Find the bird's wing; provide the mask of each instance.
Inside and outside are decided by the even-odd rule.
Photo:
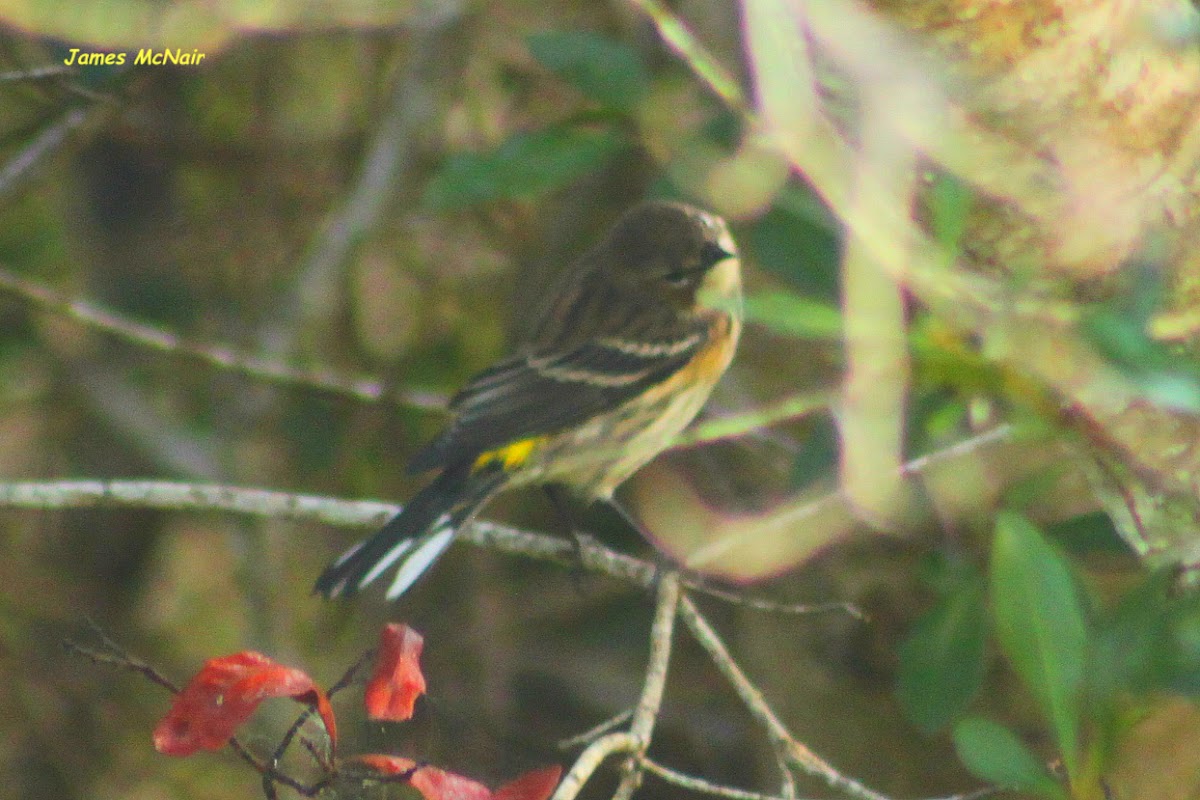
[[[604,334],[581,342],[564,351],[542,348],[504,361],[477,375],[451,402],[456,418],[440,436],[415,455],[409,466],[414,473],[475,459],[481,454],[531,438],[565,430],[600,412],[617,407],[683,368],[708,342],[707,326],[695,319],[643,342]]]

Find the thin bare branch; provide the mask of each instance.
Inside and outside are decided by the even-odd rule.
[[[349,374],[324,367],[295,367],[273,359],[257,356],[226,345],[192,341],[160,326],[146,324],[98,305],[75,299],[0,267],[0,292],[6,292],[44,312],[58,315],[130,344],[167,355],[195,360],[214,368],[227,370],[266,383],[333,394],[364,403],[386,403],[436,411],[444,411],[447,401],[445,394],[418,390],[396,390],[375,377]],[[828,408],[831,396],[828,391],[816,391],[786,397],[757,408],[706,420],[681,435],[674,446],[687,447],[736,438],[762,428]]]
[[[636,740],[629,732],[614,732],[597,739],[582,752],[562,779],[550,800],[574,800],[579,794],[597,768],[607,759],[614,754],[633,752],[637,746]]]
[[[77,72],[77,69],[63,65],[50,65],[46,66],[0,72],[0,83],[21,81],[21,82],[47,79]]]
[[[643,758],[642,765],[646,771],[670,783],[698,793],[737,800],[787,800],[782,797],[754,792],[713,783],[704,779],[689,775],[664,766],[648,758]]]
[[[96,664],[105,664],[140,674],[149,681],[165,689],[173,694],[177,694],[181,690],[177,686],[146,661],[134,657],[115,644],[108,636],[103,636],[104,650],[87,647],[72,641],[64,641],[63,645],[67,650]]]
[[[23,149],[0,168],[0,197],[10,194],[25,179],[53,152],[66,143],[72,133],[82,127],[102,111],[107,110],[105,106],[93,105],[89,107],[75,107],[69,108],[53,122],[45,127]]]
[[[566,750],[589,744],[605,734],[630,721],[633,714],[633,709],[626,709],[609,719],[602,722],[588,730],[574,736],[561,740],[557,744],[559,749]]]
[[[421,135],[446,105],[435,100],[433,86],[454,83],[447,80],[445,65],[454,48],[450,46],[462,12],[457,5],[432,18],[426,25],[416,27],[411,31],[407,60],[372,137],[366,144],[364,158],[351,190],[341,207],[333,212],[308,249],[289,292],[280,298],[275,312],[259,333],[258,340],[262,352],[283,358],[293,353],[299,334],[312,323],[323,324],[333,316],[331,311],[353,252],[381,222],[391,200],[411,188]]]
[[[0,267],[0,289],[46,312],[62,316],[128,343],[154,351],[195,360],[212,367],[228,370],[261,381],[291,387],[305,388],[349,397],[362,402],[386,402],[432,410],[445,408],[446,398],[440,394],[420,391],[394,392],[379,380],[363,376],[350,376],[325,368],[298,368],[271,359],[255,356],[226,346],[197,343],[157,326],[141,323],[121,314],[69,297]]]
[[[812,413],[829,409],[833,394],[826,389],[789,396],[756,408],[708,419],[692,427],[677,438],[673,447],[688,447],[741,437],[771,425],[806,416]]]
[[[680,577],[678,572],[669,571],[659,575],[657,591],[655,613],[650,635],[650,656],[641,694],[630,724],[630,732],[636,743],[636,749],[624,765],[622,778],[612,800],[629,800],[641,782],[640,760],[649,748],[664,694],[673,639],[674,626],[680,597]]]
[[[860,608],[848,602],[832,602],[811,604],[805,603],[780,603],[752,596],[741,590],[728,590],[713,586],[703,580],[687,579],[684,584],[691,592],[716,598],[733,605],[765,612],[794,615],[806,615],[832,613],[845,613],[853,618],[861,621],[867,618]]]
[[[844,775],[794,738],[764,698],[760,690],[752,683],[732,657],[720,637],[689,598],[685,596],[680,601],[679,610],[684,622],[700,645],[704,648],[717,668],[726,678],[749,712],[766,730],[775,748],[790,765],[825,781],[830,787],[862,800],[888,800],[887,797]]]

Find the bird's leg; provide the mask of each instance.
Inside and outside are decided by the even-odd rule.
[[[564,487],[556,484],[545,484],[543,489],[561,526],[569,535],[574,546],[577,568],[580,578],[584,570],[587,548],[590,542],[590,537],[579,528],[572,504]]]
[[[686,578],[694,572],[683,567],[657,545],[654,537],[646,527],[618,500],[614,497],[607,497],[604,502],[615,511],[622,521],[640,536],[651,548],[653,555],[653,562],[656,568],[656,579],[665,572],[670,571],[679,572]]]

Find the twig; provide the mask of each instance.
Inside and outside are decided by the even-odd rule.
[[[95,625],[91,624],[106,650],[102,651],[81,645],[69,640],[62,642],[66,649],[97,664],[109,664],[135,673],[176,695],[182,690],[147,662],[128,653]],[[237,738],[233,737],[229,741],[230,748],[264,778],[264,786],[269,783],[282,783],[306,796],[314,796],[330,782],[329,777],[311,786],[303,783],[277,770],[273,764],[266,763],[252,754]],[[267,792],[268,797],[272,796],[272,791]],[[308,716],[302,715],[301,722]]]
[[[859,621],[866,621],[866,615],[853,603],[839,601],[813,604],[791,603],[781,603],[751,596],[737,590],[728,590],[713,586],[701,579],[684,578],[683,585],[693,593],[714,597],[730,604],[759,611],[795,615],[805,615],[831,613],[844,613]]]
[[[650,634],[650,654],[642,691],[630,724],[630,732],[636,744],[636,748],[626,763],[621,781],[612,800],[628,800],[641,782],[640,762],[650,744],[664,694],[672,645],[674,627],[680,596],[680,576],[676,571],[662,573],[658,580],[655,615]]]
[[[646,771],[657,776],[670,783],[695,792],[737,800],[787,800],[782,797],[754,792],[718,784],[671,769],[648,758],[643,758],[641,762]]]
[[[426,409],[443,409],[447,399],[438,393],[415,391],[395,393],[379,380],[362,376],[349,376],[324,368],[296,368],[272,359],[259,357],[224,346],[197,343],[157,326],[141,323],[121,314],[69,297],[0,267],[0,289],[44,311],[62,316],[131,344],[154,351],[196,360],[213,367],[228,370],[254,379],[285,386],[306,388],[349,397],[364,402],[390,402]]]
[[[557,745],[559,749],[566,750],[591,743],[603,735],[624,724],[630,720],[634,709],[626,709],[613,717],[604,721],[590,729],[574,736],[559,741]]]
[[[633,752],[638,745],[632,734],[625,732],[614,732],[597,739],[582,752],[562,779],[550,800],[574,800],[599,766],[610,756],[618,753]]]
[[[280,783],[307,797],[312,797],[318,794],[332,782],[332,776],[328,775],[313,784],[306,784],[280,771],[274,766],[258,758],[236,737],[232,737],[228,743],[229,747],[244,761],[263,777],[264,791],[268,797],[274,797],[273,786],[270,790],[266,789],[269,784]]]
[[[63,645],[68,651],[87,659],[96,664],[106,664],[137,673],[156,685],[160,686],[173,694],[178,694],[180,689],[150,664],[127,653],[106,636],[101,633],[106,652],[87,647],[69,640],[64,641]]]
[[[88,122],[104,106],[73,107],[66,110],[58,119],[41,130],[29,144],[0,168],[0,198],[11,193],[44,159],[48,155],[66,142],[70,134]]]
[[[764,699],[759,689],[752,683],[732,657],[719,636],[688,597],[684,596],[680,601],[679,610],[684,622],[718,669],[726,678],[749,712],[766,730],[774,746],[788,764],[822,779],[831,787],[861,800],[889,800],[887,797],[842,774],[793,737]]]
[[[772,751],[780,773],[780,797],[784,800],[796,800],[797,796],[796,791],[796,779],[783,754],[777,750]]]
[[[333,780],[332,772],[313,785],[306,784],[278,770],[276,764],[300,727],[312,714],[311,709],[302,713],[287,733],[269,763],[254,755],[235,736],[229,740],[229,746],[238,756],[262,776],[265,794],[269,798],[274,796],[273,783],[281,783],[306,796],[315,796]],[[149,663],[132,655],[113,640],[96,624],[88,619],[88,624],[102,643],[104,650],[87,647],[69,640],[64,640],[63,645],[67,650],[83,657],[94,663],[111,665],[136,673],[173,694],[179,694],[181,689]],[[303,739],[317,764],[324,765],[324,761],[307,741]],[[343,676],[343,682],[363,664],[361,659]]]
[[[441,67],[452,50],[450,33],[461,18],[461,8],[455,5],[421,26],[414,26],[408,46],[407,61],[375,131],[366,145],[362,163],[352,189],[342,206],[333,213],[309,246],[307,254],[297,268],[292,290],[279,299],[276,312],[257,335],[261,351],[280,358],[292,354],[299,334],[314,320],[323,323],[330,318],[330,311],[345,269],[355,248],[377,227],[392,199],[410,189],[422,131],[431,124],[444,105],[435,101],[431,86],[448,83]]]
[[[738,81],[700,44],[686,23],[658,0],[631,0],[632,4],[642,10],[650,19],[666,44],[679,55],[705,85],[731,109],[748,114],[747,105]]]
[[[25,69],[0,72],[0,83],[8,82],[40,80],[76,72],[76,69],[62,65],[50,65],[52,66],[33,67]]]
[[[705,420],[686,431],[675,440],[673,447],[688,447],[738,438],[778,423],[802,417],[828,408],[832,398],[831,392],[822,390],[789,396],[760,407]]]

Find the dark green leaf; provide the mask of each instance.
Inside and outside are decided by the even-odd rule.
[[[1116,530],[1110,517],[1103,512],[1098,511],[1070,517],[1047,526],[1046,533],[1051,539],[1061,545],[1069,555],[1078,556],[1093,554],[1105,554],[1111,556],[1126,554],[1132,555],[1129,545],[1122,539]]]
[[[443,211],[501,199],[531,198],[564,185],[601,166],[629,145],[614,132],[555,128],[536,132],[516,134],[492,152],[456,154],[448,158],[426,189],[423,204],[432,210]]]
[[[843,337],[840,310],[831,305],[791,293],[773,292],[775,293],[754,295],[746,299],[745,310],[746,318],[770,328],[776,332],[800,338],[837,341]]]
[[[626,111],[631,110],[644,95],[649,80],[647,70],[634,50],[625,44],[585,31],[543,32],[530,36],[527,41],[532,56],[542,65],[590,97],[611,108]]]
[[[1103,620],[1096,635],[1088,683],[1095,703],[1130,693],[1148,693],[1158,691],[1173,691],[1195,696],[1200,693],[1200,596],[1195,589],[1181,590],[1177,585],[1178,576],[1174,569],[1163,569],[1153,574],[1123,596],[1115,609]]]
[[[1080,754],[1080,694],[1088,636],[1080,594],[1065,557],[1047,541],[1040,531],[1026,518],[1010,511],[998,515],[991,562],[991,593],[996,630],[1000,644],[1019,675],[1038,700],[1053,729],[1069,773],[1074,775]]]
[[[1200,411],[1200,371],[1194,359],[1183,356],[1173,347],[1150,335],[1148,329],[1154,314],[1162,307],[1166,293],[1166,271],[1161,267],[1163,242],[1152,236],[1145,250],[1124,264],[1121,273],[1127,285],[1111,299],[1090,308],[1080,321],[1079,328],[1084,337],[1100,355],[1134,383],[1139,391],[1157,406],[1192,412]]]
[[[1017,791],[1030,793],[1055,800],[1065,800],[1068,795],[1048,770],[1010,730],[989,720],[971,717],[954,726],[953,739],[958,757],[972,774],[992,785]]]
[[[905,712],[916,725],[928,733],[942,728],[962,712],[981,684],[985,666],[985,643],[988,629],[983,587],[978,581],[963,585],[947,596],[918,621],[900,649],[900,666],[898,680],[898,697]]]
[[[838,279],[840,258],[838,233],[826,219],[829,214],[808,191],[790,187],[781,193],[775,206],[755,223],[741,242],[755,263],[785,278],[807,294],[834,301],[838,298]]]

